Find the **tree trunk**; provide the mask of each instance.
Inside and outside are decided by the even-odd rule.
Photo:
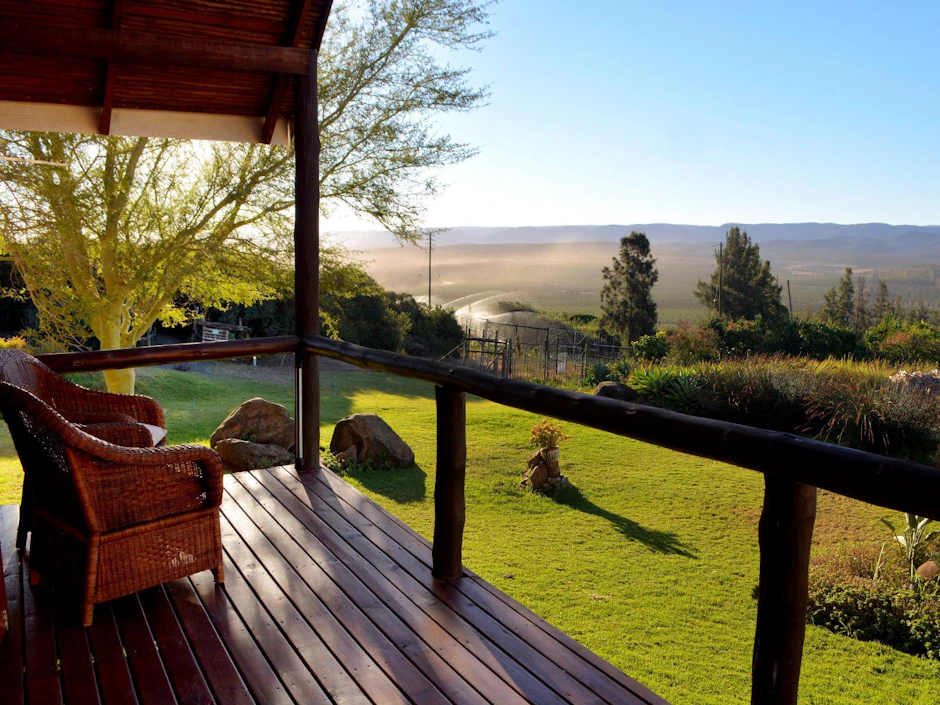
[[[128,394],[133,394],[135,390],[135,383],[136,375],[133,367],[128,369],[108,370],[103,372],[108,391],[113,393]]]
[[[135,390],[135,384],[136,374],[133,368],[127,369],[107,370],[103,372],[108,391],[113,393],[128,394],[133,394]],[[121,349],[120,332],[117,326],[109,326],[105,325],[103,330],[95,331],[102,349]]]

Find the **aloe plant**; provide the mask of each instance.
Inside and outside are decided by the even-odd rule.
[[[632,361],[625,357],[612,362],[610,366],[610,370],[616,377],[625,382],[629,377],[632,367]]]
[[[886,519],[881,520],[892,532],[895,539],[905,552],[910,574],[910,580],[913,585],[916,579],[916,571],[919,563],[929,551],[931,542],[940,534],[940,530],[928,530],[928,526],[934,521],[928,517],[922,517],[905,512],[906,525],[903,534],[899,534],[894,525]]]

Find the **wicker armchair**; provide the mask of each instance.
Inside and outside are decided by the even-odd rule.
[[[223,581],[219,513],[222,495],[222,463],[216,452],[201,446],[151,447],[151,434],[137,422],[165,425],[161,408],[148,397],[116,395],[89,391],[58,376],[36,359],[17,351],[0,351],[0,407],[25,470],[24,497],[25,523],[21,523],[16,546],[23,548],[27,530],[33,534],[30,550],[30,582],[34,584],[41,575],[60,595],[78,597],[85,626],[92,624],[93,605],[211,568],[218,583]]]

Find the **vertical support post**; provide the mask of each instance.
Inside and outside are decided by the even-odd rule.
[[[466,421],[466,393],[450,386],[437,386],[435,390],[437,418],[437,461],[434,497],[435,505],[435,520],[432,553],[432,573],[435,578],[446,580],[459,578],[463,573],[462,556],[462,545],[465,520]]]
[[[307,75],[294,77],[295,193],[295,222],[294,235],[295,257],[295,331],[300,339],[319,334],[319,170],[320,144],[318,122],[317,51],[309,51],[310,70]],[[301,348],[295,352],[295,365],[297,376],[295,399],[297,470],[315,470],[319,463],[319,373],[317,357]]]
[[[546,382],[549,378],[549,369],[550,347],[550,329],[546,327],[545,332],[546,334],[544,346],[544,369],[543,378]]]
[[[752,666],[752,705],[796,705],[806,624],[809,562],[816,511],[817,489],[768,474],[765,478],[765,492],[763,509],[759,524],[760,574],[757,617]]]

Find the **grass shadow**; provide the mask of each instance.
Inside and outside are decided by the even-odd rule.
[[[417,463],[405,468],[376,468],[365,466],[354,466],[342,475],[346,479],[354,479],[366,489],[382,496],[399,504],[405,504],[421,502],[425,500],[427,493],[427,474]]]
[[[625,538],[641,542],[650,550],[657,553],[678,555],[694,559],[698,557],[694,548],[682,542],[675,533],[649,529],[628,518],[616,514],[599,506],[586,498],[578,487],[569,486],[550,492],[547,496],[555,502],[590,515],[602,518],[610,522]]]

